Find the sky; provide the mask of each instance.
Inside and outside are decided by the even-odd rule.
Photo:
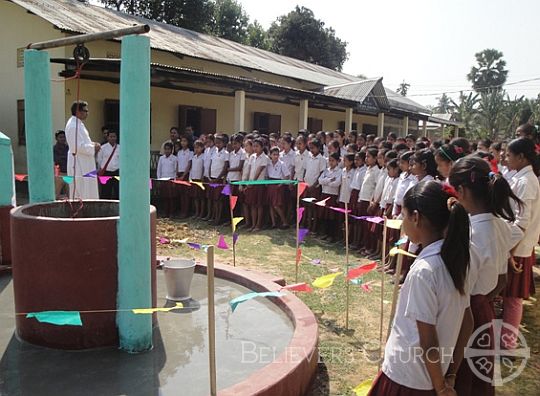
[[[383,85],[395,90],[403,80],[411,85],[408,95],[412,99],[424,105],[435,105],[441,93],[471,89],[466,76],[475,62],[474,54],[486,48],[494,48],[503,52],[509,72],[507,82],[539,78],[535,81],[506,86],[506,90],[512,96],[536,97],[540,90],[540,0],[335,0],[331,1],[315,0],[273,0],[269,2],[257,0],[238,0],[252,20],[257,19],[266,29],[278,17],[291,11],[296,4],[310,8],[317,18],[325,22],[326,26],[334,28],[338,37],[348,42],[349,57],[342,70],[353,75],[362,74],[368,77],[383,77]],[[457,97],[460,93],[450,93],[451,97]]]

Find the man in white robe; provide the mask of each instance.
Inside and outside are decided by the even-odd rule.
[[[95,155],[100,149],[100,144],[91,141],[88,131],[83,122],[88,117],[88,102],[80,101],[72,103],[71,110],[72,115],[67,122],[65,129],[66,138],[69,148],[67,164],[67,174],[70,176],[75,176],[74,181],[69,186],[70,188],[69,199],[99,199],[98,186],[96,177],[80,177],[91,172],[96,172],[96,166]]]

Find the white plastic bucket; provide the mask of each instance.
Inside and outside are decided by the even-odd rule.
[[[190,288],[193,277],[195,265],[196,265],[194,260],[182,259],[174,259],[165,262],[163,267],[167,291],[166,299],[174,301],[181,301],[190,299]]]

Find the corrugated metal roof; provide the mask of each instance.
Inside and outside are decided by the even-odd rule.
[[[431,114],[431,110],[417,103],[412,100],[397,93],[385,87],[386,95],[391,108],[403,111],[415,113],[419,113],[428,115]]]
[[[362,104],[371,93],[373,98],[381,109],[385,109],[389,108],[389,105],[384,88],[382,84],[382,78],[376,78],[374,79],[370,79],[359,81],[346,83],[338,85],[324,87],[323,90],[324,94],[355,101]]]
[[[92,33],[132,26],[136,24],[148,24],[152,28],[149,33],[152,48],[217,62],[239,66],[311,82],[323,85],[331,85],[358,80],[355,77],[320,66],[213,36],[134,16],[97,6],[74,0],[10,0],[48,21],[60,29],[77,33]]]

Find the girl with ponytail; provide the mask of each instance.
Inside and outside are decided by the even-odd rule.
[[[511,251],[523,234],[519,228],[511,224],[515,219],[512,203],[518,206],[522,203],[512,191],[509,184],[503,176],[493,171],[488,162],[476,155],[470,155],[455,162],[449,176],[449,182],[456,191],[458,199],[470,216],[471,230],[471,262],[468,278],[468,283],[471,289],[471,309],[474,320],[474,331],[495,319],[491,300],[504,289],[506,283],[507,261]],[[490,382],[485,382],[473,373],[467,363],[460,366],[456,376],[452,372],[449,377],[450,382],[455,379],[455,388],[460,396],[477,395],[494,396],[494,388]],[[493,349],[493,335],[487,331],[491,345],[472,345],[477,349]],[[493,377],[493,368],[488,372],[483,372],[485,376]],[[476,337],[476,341],[482,338]]]
[[[453,189],[433,181],[422,181],[405,193],[403,204],[403,230],[412,242],[421,245],[423,249],[413,264],[401,289],[396,314],[388,341],[386,345],[383,366],[369,394],[373,396],[418,396],[422,395],[455,396],[455,391],[446,375],[455,373],[463,357],[464,348],[472,330],[472,317],[469,306],[469,289],[467,278],[470,258],[469,249],[469,219],[465,210],[455,197]]]

